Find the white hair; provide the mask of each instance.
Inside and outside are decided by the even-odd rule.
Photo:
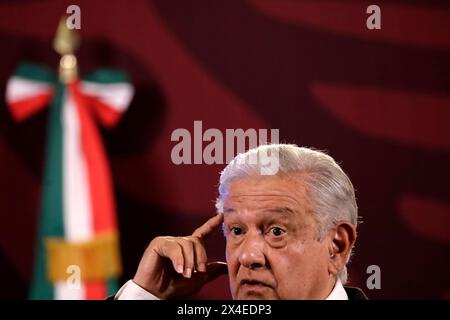
[[[331,228],[339,221],[346,221],[352,224],[356,229],[358,222],[357,207],[353,185],[348,177],[332,157],[321,151],[289,144],[261,145],[244,153],[239,154],[227,165],[220,175],[219,196],[216,201],[217,212],[223,212],[223,201],[228,192],[228,186],[234,180],[250,176],[261,175],[261,161],[253,161],[261,152],[272,155],[276,153],[278,157],[278,166],[277,175],[282,175],[288,173],[302,173],[297,176],[306,188],[316,220],[318,224],[317,236],[318,240],[322,240]],[[347,281],[347,269],[345,265],[337,275],[343,284]]]

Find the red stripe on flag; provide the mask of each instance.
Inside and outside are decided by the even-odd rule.
[[[102,102],[95,97],[89,96],[85,96],[88,102],[88,104],[93,113],[98,117],[103,125],[107,127],[111,127],[115,126],[121,117],[122,113]]]
[[[88,107],[87,100],[78,90],[78,83],[74,83],[71,87],[75,101],[80,120],[82,146],[86,160],[92,205],[92,218],[95,234],[117,230],[116,214],[113,197],[112,180],[106,155],[98,130],[94,122],[92,113]]]
[[[107,291],[106,282],[102,281],[98,281],[92,282],[93,281],[85,283],[85,290],[86,294],[85,299],[88,300],[104,300],[107,296]]]
[[[9,108],[11,113],[13,117],[16,121],[22,121],[33,114],[39,111],[48,105],[51,99],[53,94],[53,90],[48,90],[48,91],[32,97],[33,98],[28,98],[8,103]]]
[[[81,135],[81,142],[85,157],[91,198],[92,220],[94,232],[95,235],[107,232],[117,231],[117,226],[116,215],[113,197],[112,180],[106,155],[99,132],[94,121],[94,116],[89,106],[89,100],[79,92],[79,82],[75,82],[69,86],[74,98],[80,121]],[[107,281],[85,282],[86,299],[90,300],[97,299],[104,299],[107,295]]]

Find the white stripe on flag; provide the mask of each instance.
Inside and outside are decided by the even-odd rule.
[[[91,204],[89,183],[84,154],[82,147],[80,122],[73,97],[67,92],[63,107],[64,132],[63,145],[63,200],[65,232],[66,240],[72,242],[87,241],[91,239],[93,232],[91,212]]]
[[[131,101],[134,93],[134,89],[132,85],[128,83],[101,84],[87,81],[83,81],[80,85],[81,91],[87,95],[94,96],[107,105],[119,112],[125,111]]]
[[[67,242],[80,242],[89,240],[93,237],[92,214],[89,182],[85,158],[82,147],[80,121],[72,95],[67,90],[63,102],[62,110],[63,132],[63,201],[64,221],[65,237]],[[80,290],[75,290],[63,283],[56,286],[55,295],[57,299],[61,298],[66,299],[85,299],[84,295],[80,297],[80,292],[84,293],[84,287],[82,284]]]
[[[61,282],[57,282],[54,286],[54,292],[55,300],[84,300],[86,296],[85,291],[85,289],[83,285],[78,286],[80,287],[72,286],[68,285],[66,282],[62,281]]]
[[[7,82],[6,95],[6,101],[9,103],[13,103],[24,99],[36,97],[38,95],[43,94],[54,89],[50,84],[45,83],[41,81],[37,81],[31,80],[16,76],[14,76]]]

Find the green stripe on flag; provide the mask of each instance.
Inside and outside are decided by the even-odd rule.
[[[117,279],[113,278],[109,278],[107,281],[107,294],[108,296],[115,295],[119,289]]]
[[[117,70],[109,69],[100,69],[85,77],[82,80],[94,82],[102,84],[106,84],[123,83],[123,82],[128,83],[129,81],[127,75],[123,72]]]
[[[57,83],[55,95],[50,109],[49,118],[44,175],[42,188],[41,207],[38,236],[36,246],[36,254],[33,278],[30,294],[31,299],[54,299],[54,285],[48,281],[47,276],[46,254],[44,244],[45,239],[50,236],[55,237],[64,237],[63,212],[63,179],[62,174],[63,148],[62,141],[63,137],[62,120],[62,107],[65,96],[65,88],[63,84]]]
[[[22,77],[28,80],[41,81],[54,84],[57,80],[57,79],[54,73],[50,69],[37,65],[30,63],[21,63],[15,71],[14,74],[16,76]]]

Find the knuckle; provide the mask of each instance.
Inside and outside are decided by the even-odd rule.
[[[186,250],[190,249],[192,246],[192,244],[190,240],[185,238],[179,238],[180,245],[182,245],[183,249]]]
[[[164,243],[164,241],[163,237],[159,236],[151,240],[147,248],[149,250],[160,247],[162,247]]]
[[[161,242],[161,238],[163,237],[159,236],[154,238],[150,241],[150,245],[159,243]]]
[[[159,244],[164,244],[169,241],[171,237],[163,236],[158,236],[154,238],[151,242],[152,243],[157,244],[161,245]]]
[[[198,247],[202,247],[203,249],[204,245],[204,244],[201,238],[197,236],[192,236],[192,240],[191,240],[194,244],[194,245]]]

